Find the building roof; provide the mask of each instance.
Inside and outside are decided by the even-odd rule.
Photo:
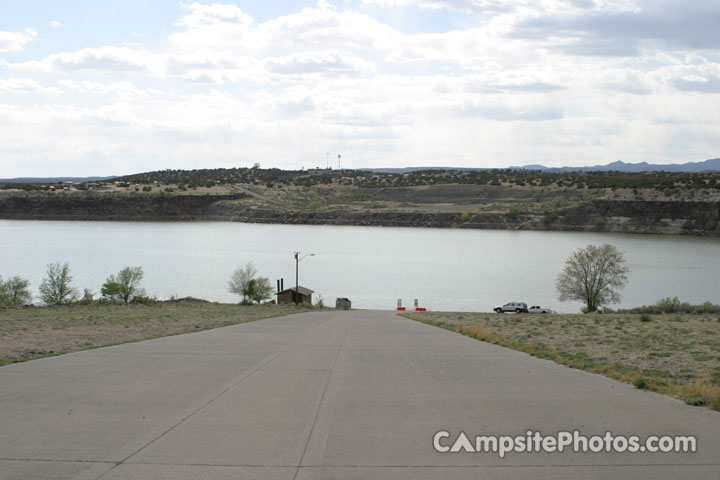
[[[315,292],[314,291],[301,286],[299,286],[297,290],[301,295],[310,295]],[[296,291],[296,287],[290,287],[276,294],[280,294],[293,291],[292,292]]]

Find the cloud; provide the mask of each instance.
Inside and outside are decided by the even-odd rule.
[[[600,72],[598,78],[599,85],[606,89],[621,92],[640,95],[647,95],[653,93],[654,87],[651,81],[644,72],[628,68],[611,68]]]
[[[577,11],[603,11],[607,12],[616,11],[636,10],[632,0],[545,0],[541,1],[533,0],[362,0],[366,4],[385,6],[414,6],[421,9],[438,10],[442,9],[471,14],[491,13],[500,14],[522,11],[542,12],[547,13]]]
[[[515,5],[522,2],[511,2],[500,0],[363,0],[363,3],[384,6],[414,6],[423,9],[429,9],[436,10],[445,9],[469,13],[496,12],[506,12],[514,9]]]
[[[60,28],[62,27],[62,23],[59,21],[52,21],[49,23],[52,28]]]
[[[61,92],[57,88],[41,86],[38,82],[32,79],[22,78],[12,78],[4,79],[0,78],[0,94],[13,93],[47,93],[56,94]]]
[[[652,76],[658,81],[671,86],[681,91],[704,93],[720,93],[720,64],[717,63],[705,62],[706,63],[693,65],[676,65],[663,67],[652,73]]]
[[[10,32],[0,31],[0,52],[17,52],[22,51],[23,47],[28,43],[30,43],[37,34],[36,30],[31,28],[27,28],[24,33],[20,32]]]
[[[72,52],[65,52],[52,54],[40,61],[35,60],[21,63],[7,64],[12,68],[40,72],[67,72],[90,71],[119,74],[151,74],[160,72],[162,68],[162,58],[145,50],[132,49],[124,47],[105,46],[98,48],[88,48]]]
[[[150,97],[150,93],[137,87],[136,85],[130,82],[114,82],[106,83],[83,80],[82,81],[64,80],[60,80],[57,84],[68,90],[82,94],[100,95],[120,98],[125,99],[145,99]]]
[[[214,3],[209,5],[200,3],[184,4],[181,3],[181,7],[187,10],[191,10],[189,14],[182,17],[176,22],[176,25],[188,27],[209,26],[225,24],[244,26],[251,25],[254,21],[253,17],[242,11],[238,6],[230,4],[220,4]]]
[[[336,50],[326,50],[322,51],[313,51],[301,52],[284,57],[267,59],[265,63],[269,72],[282,75],[295,75],[333,73],[331,74],[356,75],[374,71],[376,67],[373,63],[351,55],[344,54]]]
[[[670,0],[638,0],[626,5],[610,5],[617,8],[596,8],[589,11],[578,9],[531,16],[523,19],[516,24],[509,36],[513,38],[521,38],[535,41],[547,48],[571,55],[594,56],[638,56],[645,50],[706,50],[720,49],[720,10],[715,2],[700,0],[688,0],[681,2]]]
[[[320,8],[305,8],[298,12],[281,16],[256,25],[235,6],[231,9],[236,17],[243,20],[229,22],[218,20],[218,15],[210,15],[207,10],[211,7],[219,9],[218,5],[208,6],[193,4],[186,7],[192,9],[192,13],[177,23],[183,30],[170,36],[170,40],[173,46],[186,52],[197,51],[222,51],[236,54],[275,55],[292,51],[318,47],[327,48],[353,47],[370,49],[375,48],[386,48],[387,43],[400,36],[399,32],[367,15],[348,11],[340,12],[321,2]],[[194,20],[187,20],[188,16]]]
[[[543,121],[560,119],[564,117],[563,111],[558,105],[547,102],[528,102],[516,99],[510,99],[506,97],[501,97],[497,98],[490,98],[482,100],[471,100],[465,101],[453,107],[456,112],[463,116],[472,117],[482,117],[488,119],[500,121]]]

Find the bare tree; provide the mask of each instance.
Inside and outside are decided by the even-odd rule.
[[[47,277],[44,278],[39,288],[43,301],[49,305],[54,305],[67,304],[73,302],[77,297],[77,290],[71,287],[72,277],[70,274],[69,263],[62,264],[58,262],[47,265]]]
[[[255,277],[257,275],[257,271],[252,262],[248,262],[244,266],[236,268],[228,284],[228,290],[231,292],[242,296],[242,303],[249,303],[252,298],[255,282],[256,284]]]
[[[597,311],[598,306],[611,303],[618,303],[620,299],[619,291],[625,286],[629,270],[626,264],[623,253],[613,246],[608,244],[599,246],[589,245],[583,249],[578,249],[567,260],[564,268],[557,278],[558,299],[561,301],[578,300],[585,303],[587,312]]]

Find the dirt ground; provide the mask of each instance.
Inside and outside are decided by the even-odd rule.
[[[0,365],[98,347],[208,329],[223,326],[307,311],[310,307],[290,305],[271,305],[243,306],[232,304],[179,302],[150,305],[79,305],[48,307],[0,308]]]

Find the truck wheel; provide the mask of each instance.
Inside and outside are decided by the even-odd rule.
[[[518,307],[515,311],[515,313],[520,313],[523,311],[519,308]]]

